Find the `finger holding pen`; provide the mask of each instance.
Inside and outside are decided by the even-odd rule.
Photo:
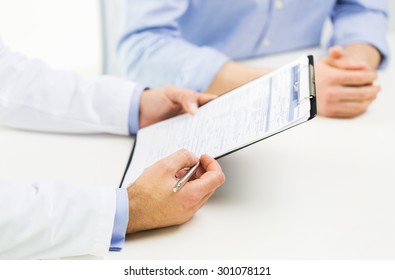
[[[195,174],[197,170],[200,165],[200,164],[199,160],[195,165],[190,168],[180,179],[175,185],[173,188],[173,192],[176,192],[182,188]]]
[[[225,182],[225,176],[218,162],[213,158],[208,155],[202,155],[200,158],[200,169],[198,169],[196,173],[199,179],[191,182],[191,188],[196,190],[200,192],[202,196],[204,196],[214,191],[217,187],[221,185]],[[217,186],[216,188],[211,187],[213,186]]]
[[[146,230],[182,224],[191,219],[196,212],[204,203],[208,198],[224,181],[224,175],[218,163],[212,158],[208,156],[204,156],[200,157],[200,167],[197,168],[197,177],[193,177],[175,194],[172,189],[178,181],[174,176],[178,171],[186,167],[190,167],[197,164],[199,159],[187,150],[183,149],[157,162],[145,170],[141,176],[128,188],[129,206],[129,223],[127,229],[127,233],[131,233]]]

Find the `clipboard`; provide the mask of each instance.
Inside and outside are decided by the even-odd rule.
[[[181,148],[185,148],[196,154],[206,153],[218,159],[247,147],[286,130],[313,119],[317,114],[316,91],[313,55],[307,55],[268,74],[239,87],[201,106],[197,117],[193,117],[186,114],[174,117],[157,123],[142,129],[137,133],[131,153],[120,184],[120,188],[129,186],[146,168],[158,160],[172,153]],[[191,129],[179,135],[173,135],[177,127],[187,127]],[[232,112],[230,117],[217,116],[219,111]],[[219,135],[220,140],[207,141],[213,133]],[[237,125],[244,116],[248,123],[240,123],[240,133]],[[257,116],[250,112],[250,107],[256,108]],[[207,116],[214,118],[213,122],[207,122]],[[225,126],[231,124],[233,128],[233,133],[230,128]],[[246,102],[241,100],[252,98]],[[242,135],[246,130],[248,135]],[[228,109],[222,109],[227,106],[231,107]],[[232,141],[237,137],[241,139]],[[243,115],[252,115],[247,117]],[[232,140],[226,138],[232,137]]]

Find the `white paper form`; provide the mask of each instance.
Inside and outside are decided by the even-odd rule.
[[[310,104],[309,100],[310,92],[308,57],[304,57],[269,74],[242,86],[216,99],[201,107],[197,115],[193,116],[185,114],[163,121],[142,129],[138,133],[132,159],[121,187],[127,187],[149,166],[166,156],[184,147],[196,155],[207,154],[213,157],[218,157],[271,135],[296,124],[307,120],[310,115]]]

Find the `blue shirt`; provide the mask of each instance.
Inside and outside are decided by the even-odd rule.
[[[385,38],[387,26],[387,0],[381,0],[225,0],[125,0],[123,30],[118,49],[120,60],[127,78],[154,87],[172,84],[200,91],[206,90],[219,70],[227,61],[244,59],[319,45],[323,26],[326,19],[330,18],[333,24],[333,34],[329,45],[337,44],[345,46],[354,43],[368,43],[376,47],[382,54],[384,64],[388,55],[388,49]]]

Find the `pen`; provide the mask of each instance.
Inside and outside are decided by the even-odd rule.
[[[176,192],[184,186],[193,175],[194,175],[200,164],[200,162],[197,162],[195,165],[188,170],[176,184],[173,188],[173,192]]]

